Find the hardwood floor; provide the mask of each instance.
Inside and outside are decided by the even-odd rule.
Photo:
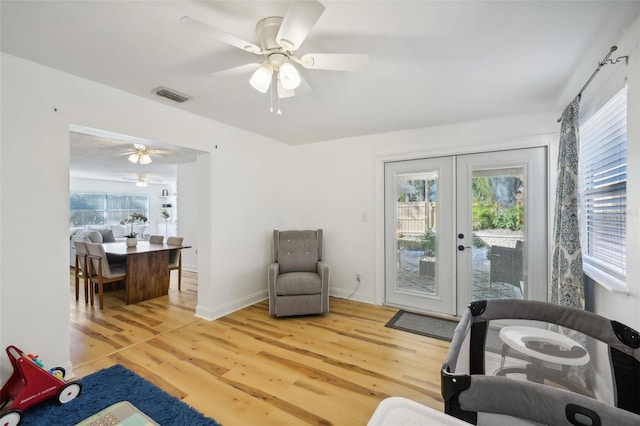
[[[76,303],[72,269],[70,290],[71,312],[71,355],[76,375],[81,377],[115,364],[121,364],[224,425],[365,425],[381,400],[390,396],[403,396],[442,411],[443,404],[440,392],[440,369],[449,343],[384,327],[397,310],[335,298],[330,299],[331,312],[324,316],[276,319],[269,316],[267,300],[214,321],[195,318],[197,274],[184,271],[181,293],[177,289],[177,274],[173,273],[169,295],[131,305],[125,305],[123,290],[105,292],[105,309],[92,308],[84,303],[82,292],[80,301]]]

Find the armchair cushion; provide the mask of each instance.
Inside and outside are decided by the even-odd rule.
[[[314,230],[312,231],[285,231],[279,232],[278,240],[274,242],[274,250],[275,260],[280,264],[280,274],[284,274],[290,272],[316,272],[319,255],[318,232]]]
[[[277,277],[276,286],[276,294],[279,296],[308,294],[320,294],[322,291],[322,282],[320,277],[321,276],[314,272],[289,272],[291,273],[282,274]]]

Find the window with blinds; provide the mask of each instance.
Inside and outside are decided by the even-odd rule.
[[[100,225],[112,225],[119,224],[122,220],[127,218],[134,213],[141,213],[148,217],[148,200],[146,195],[126,195],[99,193],[78,193],[72,192],[70,195],[70,226]]]
[[[609,277],[613,280],[624,284],[626,275],[626,259],[627,151],[626,125],[627,121],[627,106],[626,87],[620,91],[582,125],[580,127],[580,145],[579,158],[580,166],[581,234],[584,264],[586,273],[590,269],[595,269],[599,278]]]

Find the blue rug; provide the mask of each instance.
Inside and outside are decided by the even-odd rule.
[[[119,401],[128,401],[162,426],[180,425],[201,426],[216,426],[220,424],[214,420],[206,417],[178,399],[170,395],[158,387],[120,365],[116,365],[80,379],[82,390],[79,396],[73,400],[63,405],[57,405],[54,397],[25,411],[21,425],[54,426],[54,425],[69,426],[81,421],[90,416]]]

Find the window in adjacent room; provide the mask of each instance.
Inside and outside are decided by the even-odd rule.
[[[596,281],[606,286],[617,288],[626,288],[626,260],[627,148],[626,124],[627,120],[627,99],[625,87],[616,94],[601,108],[580,126],[580,148],[579,152],[580,172],[581,234],[584,270],[586,274]]]
[[[72,226],[97,225],[113,225],[117,224],[134,213],[140,213],[148,217],[148,200],[146,195],[128,195],[97,193],[70,193],[70,222]]]

